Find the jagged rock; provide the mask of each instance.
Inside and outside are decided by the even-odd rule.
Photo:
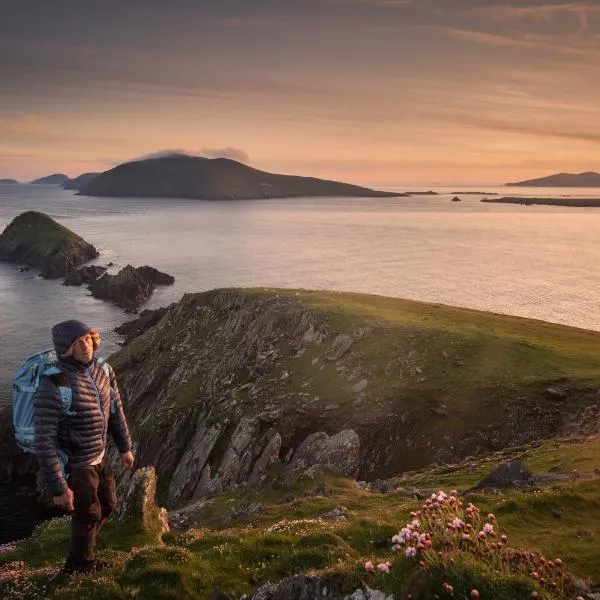
[[[175,511],[169,511],[168,516],[168,521],[169,527],[173,530],[184,531],[193,526],[200,516],[206,506],[206,501],[198,501],[184,507]]]
[[[351,430],[347,430],[330,437],[325,432],[320,432],[309,435],[299,446],[285,470],[288,475],[310,469],[314,472],[318,470],[327,470],[339,475],[353,477],[358,473],[359,465],[359,459],[360,441],[357,434]]]
[[[373,590],[368,587],[357,589],[352,595],[341,595],[335,582],[324,577],[299,575],[282,580],[279,584],[267,583],[256,590],[247,600],[319,600],[323,599],[334,600],[395,600],[393,595],[387,596],[381,591]]]
[[[325,520],[340,521],[344,521],[348,519],[349,514],[347,510],[343,507],[337,507],[320,516]]]
[[[40,268],[42,277],[49,279],[58,278],[66,275],[71,269],[76,268],[88,261],[97,257],[98,253],[95,248],[69,229],[61,225],[45,214],[33,211],[28,211],[16,217],[6,228],[0,236],[0,260],[14,262],[31,267]]]
[[[534,479],[533,475],[524,465],[521,460],[517,459],[501,465],[494,470],[477,484],[476,489],[503,489],[513,487],[521,487],[526,486],[532,483]]]
[[[265,505],[261,502],[253,503],[245,502],[241,504],[231,508],[224,514],[222,519],[225,524],[239,518],[264,514]]]
[[[143,267],[135,268],[128,264],[115,275],[105,274],[93,282],[88,288],[94,297],[109,301],[126,310],[133,311],[150,298],[158,281],[162,285],[168,285],[174,283],[174,278],[166,274],[162,273],[151,267]]]
[[[334,340],[325,357],[329,360],[336,361],[340,359],[351,347],[353,343],[353,337],[347,334],[339,334]]]
[[[115,332],[121,335],[125,336],[124,345],[126,345],[159,322],[166,313],[170,307],[166,307],[153,310],[144,310],[140,312],[138,318],[124,323],[114,329]]]
[[[90,284],[92,283],[106,272],[108,268],[98,265],[91,265],[87,266],[84,266],[78,269],[72,269],[68,272],[63,284],[65,286],[78,286],[84,284]]]
[[[156,535],[156,543],[160,543],[163,534],[169,531],[168,516],[166,509],[156,506],[155,501],[157,480],[155,471],[153,467],[148,467],[138,470],[134,473],[128,486],[127,493],[120,507],[120,519],[137,524],[142,532]]]
[[[320,600],[324,598],[331,600],[342,600],[333,588],[331,582],[324,578],[299,575],[282,580],[279,584],[268,583],[260,587],[251,595],[249,600]]]

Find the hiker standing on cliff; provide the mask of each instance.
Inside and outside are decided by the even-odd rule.
[[[52,330],[53,343],[57,354],[59,374],[42,377],[34,400],[36,451],[45,485],[54,496],[54,504],[72,513],[71,534],[68,558],[59,574],[70,575],[76,572],[90,572],[106,566],[94,557],[96,536],[116,505],[115,475],[110,468],[107,455],[107,434],[111,434],[119,451],[122,466],[129,470],[133,465],[132,444],[121,402],[114,372],[108,365],[95,357],[94,353],[100,342],[99,333],[77,319],[58,323]],[[65,415],[59,389],[70,388],[72,399],[70,409]],[[69,484],[62,466],[65,456],[68,460]]]

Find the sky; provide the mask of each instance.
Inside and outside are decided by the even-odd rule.
[[[73,176],[89,171],[104,171],[120,163],[163,150],[176,150],[206,156],[228,156],[269,171],[329,178],[374,185],[437,185],[449,183],[502,183],[560,172],[600,171],[600,0],[101,0],[0,0],[0,176],[28,180],[58,171]]]

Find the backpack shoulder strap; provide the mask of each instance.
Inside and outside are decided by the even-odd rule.
[[[110,368],[108,363],[105,358],[101,357],[97,357],[96,362],[102,369],[110,382]],[[116,412],[116,408],[115,393],[111,382],[110,390],[111,398],[110,411],[112,415]]]
[[[62,406],[64,413],[71,416],[76,414],[71,410],[72,402],[72,391],[68,377],[56,367],[53,366],[47,369],[43,374],[44,376],[48,377],[57,388],[61,398]]]

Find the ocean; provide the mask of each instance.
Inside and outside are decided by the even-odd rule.
[[[27,209],[45,212],[95,245],[100,253],[99,264],[116,263],[111,273],[128,263],[137,266],[148,264],[175,276],[176,282],[172,287],[158,288],[147,307],[154,308],[179,300],[184,293],[234,286],[302,288],[355,291],[443,303],[545,320],[600,331],[600,208],[578,208],[485,204],[478,195],[465,195],[462,202],[451,202],[451,188],[433,188],[444,195],[392,199],[322,198],[218,202],[170,199],[82,197],[56,186],[23,185],[0,185],[0,232],[16,216]],[[0,263],[0,406],[9,402],[11,377],[24,356],[51,345],[50,330],[54,322],[75,317],[99,328],[105,341],[101,353],[109,355],[120,341],[112,328],[131,317],[110,304],[92,298],[85,287],[72,288],[38,278],[36,272],[18,273],[14,264]],[[600,190],[566,190],[487,187],[480,191],[512,195],[563,195],[600,197]]]

